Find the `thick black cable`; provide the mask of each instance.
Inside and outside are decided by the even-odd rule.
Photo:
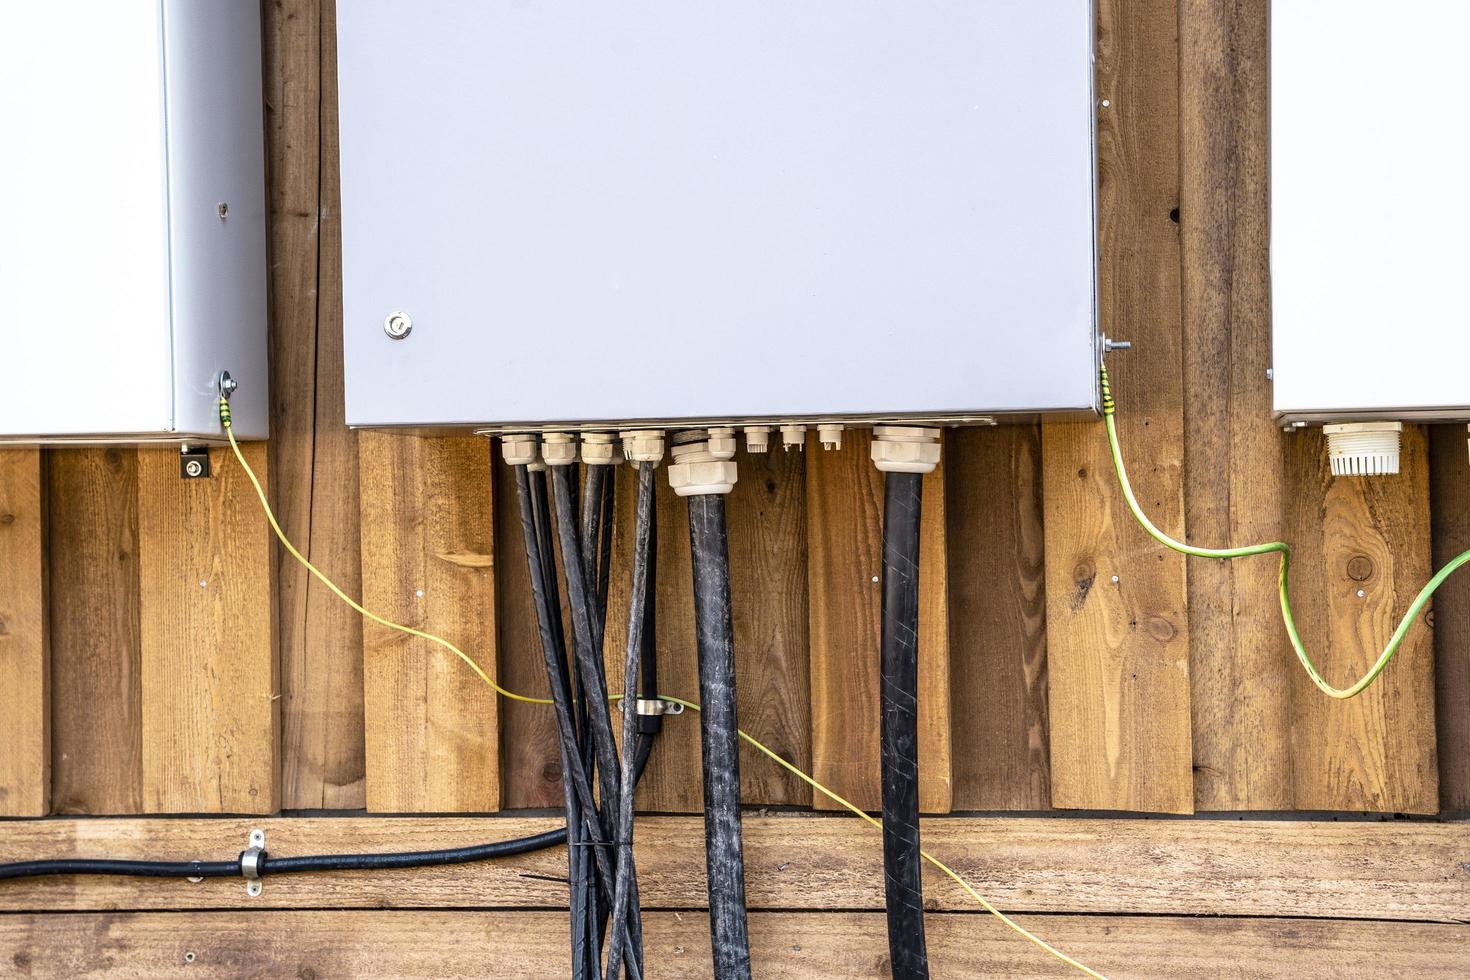
[[[562,570],[571,609],[573,632],[573,660],[582,679],[588,702],[588,711],[596,757],[605,829],[611,829],[611,813],[616,812],[619,782],[619,766],[609,712],[605,672],[601,651],[602,626],[590,600],[577,529],[575,509],[576,491],[576,474],[571,466],[553,468],[551,482],[562,555]]]
[[[64,859],[40,860],[0,864],[0,881],[34,877],[64,875],[89,875],[179,878],[202,878],[239,877],[242,873],[240,861],[160,861],[68,858]]]
[[[658,532],[657,493],[649,502],[650,513],[649,528],[649,559],[645,584],[644,615],[640,669],[640,697],[645,700],[656,700],[658,696],[657,667],[657,626],[656,619]],[[638,730],[643,737],[640,741],[640,749],[645,742],[651,750],[651,738],[662,730],[662,714],[651,714],[638,716]]]
[[[922,862],[919,821],[917,699],[920,512],[923,476],[911,473],[887,473],[885,487],[883,585],[880,666],[882,821],[886,902],[891,968],[894,980],[927,980],[929,973],[925,936],[921,876]]]
[[[622,746],[620,795],[615,827],[619,858],[612,919],[618,921],[626,916],[636,877],[633,848],[635,759],[638,745],[637,726],[639,690],[639,670],[643,649],[642,633],[645,627],[644,606],[647,596],[647,578],[650,561],[650,535],[656,468],[652,462],[638,462],[638,477],[628,631],[624,667],[624,685],[622,702]],[[625,951],[616,933],[610,943],[607,970],[608,977],[617,977]],[[627,951],[627,955],[641,960],[642,951],[636,948]]]
[[[267,851],[261,854],[258,864],[259,876],[298,873],[419,868],[468,863],[523,854],[565,843],[568,835],[563,827],[527,837],[455,848],[408,852],[272,857]],[[89,875],[176,878],[242,877],[242,861],[160,861],[68,858],[0,864],[0,880],[62,875]]]
[[[751,971],[744,888],[734,650],[724,501],[722,494],[688,496],[701,702],[701,728],[708,890],[714,970],[716,980],[749,980]]]
[[[554,559],[550,550],[551,532],[546,504],[545,472],[518,465],[516,473],[523,536],[545,666],[558,726],[558,742],[566,816],[568,846],[569,921],[573,980],[599,976],[600,944],[589,941],[595,930],[588,904],[596,901],[592,855],[587,847],[582,803],[575,788],[577,781],[571,767],[580,765],[574,735],[569,740],[566,733],[573,728],[571,691],[558,603],[557,615],[550,614],[547,595],[556,595],[554,573],[547,570]]]
[[[529,837],[458,848],[411,852],[289,857],[271,857],[268,852],[262,854],[259,865],[260,875],[328,871],[406,869],[468,863],[522,854],[565,843],[567,839],[567,829],[559,828]]]
[[[523,532],[538,625],[562,750],[564,781],[574,792],[576,809],[581,816],[586,839],[581,851],[590,853],[597,876],[597,887],[588,891],[591,899],[600,894],[610,908],[614,881],[613,859],[604,845],[608,842],[586,772],[582,765],[571,708],[572,698],[566,667],[565,649],[556,647],[553,621],[560,621],[559,592],[547,592],[548,570],[543,563],[543,545],[536,540],[537,511],[545,509],[546,480],[536,483],[523,467],[517,467],[517,485]],[[558,511],[558,527],[565,546],[567,536],[571,535],[570,550],[576,552],[575,519],[562,505]],[[564,574],[569,583],[580,581],[580,569],[567,566]],[[569,803],[569,820],[573,814]]]

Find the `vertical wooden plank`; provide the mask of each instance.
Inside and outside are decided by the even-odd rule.
[[[1267,160],[1267,1],[1186,0],[1180,8],[1181,50],[1182,220],[1185,402],[1185,524],[1193,540],[1211,547],[1280,539],[1285,495],[1278,431],[1271,418]],[[1226,562],[1192,561],[1188,570],[1195,793],[1196,807],[1213,810],[1271,810],[1291,807],[1291,672],[1297,669],[1281,623],[1276,597],[1277,562],[1269,557]]]
[[[810,767],[810,720],[805,471],[803,455],[778,451],[750,455],[742,449],[737,458],[739,482],[726,500],[740,726],[789,761],[807,771]],[[741,748],[741,797],[747,804],[808,805],[811,789],[745,744]]]
[[[493,528],[489,441],[478,436],[426,437],[389,432],[362,433],[359,445],[364,605],[385,617],[444,637],[457,645],[493,677],[496,670],[492,542]],[[383,627],[364,630],[364,697],[367,721],[366,740],[367,803],[369,810],[457,812],[498,810],[500,802],[497,694],[455,656],[440,646]]]
[[[1043,426],[1044,513],[1053,806],[1183,812],[1193,807],[1186,574],[1183,559],[1151,541],[1129,518],[1116,488],[1101,425],[1088,421]],[[1110,362],[1120,406],[1119,429],[1140,500],[1162,529],[1182,535],[1183,393],[1180,342],[1180,260],[1178,228],[1170,218],[1179,201],[1177,5],[1167,0],[1102,0],[1097,12],[1097,60],[1100,280],[1099,308],[1104,332],[1133,341],[1135,350]]]
[[[698,663],[693,602],[691,556],[687,504],[671,490],[663,468],[656,477],[658,515],[657,593],[658,686],[662,692],[698,701]],[[703,808],[699,719],[688,715],[666,718],[638,791],[639,808],[659,812],[697,812]],[[620,466],[617,478],[613,568],[610,586],[608,623],[604,647],[610,689],[620,689],[623,677],[622,662],[626,647],[632,543],[637,475],[631,466]],[[737,665],[745,656],[737,637]],[[747,703],[741,691],[741,707]],[[742,675],[737,675],[737,690]]]
[[[334,4],[293,0],[267,8],[268,111],[271,191],[273,472],[279,518],[288,535],[336,582],[354,596],[361,590],[358,516],[356,436],[344,427],[337,156]],[[361,620],[284,552],[278,551],[278,603],[281,634],[283,805],[304,808],[358,808],[365,804]]]
[[[548,688],[524,546],[514,469],[501,462],[497,443],[494,470],[494,533],[496,618],[500,681],[510,690],[531,696],[548,697]],[[557,808],[564,805],[559,745],[554,712],[547,706],[505,701],[500,704],[503,807],[510,808]]]
[[[176,448],[138,451],[143,801],[148,812],[216,812],[267,813],[278,809],[277,687],[270,532],[244,473],[227,448],[210,450],[214,474],[210,479],[182,480]],[[268,482],[267,451],[262,443],[242,447],[262,482]]]
[[[1044,567],[1039,426],[1010,425],[993,428],[962,428],[951,433],[948,449],[948,546],[951,601],[951,682],[955,703],[963,708],[954,714],[954,808],[964,810],[1038,810],[1050,807]]]
[[[824,452],[809,439],[807,482],[813,776],[859,806],[871,810],[881,807],[879,732],[879,656],[881,605],[883,477],[870,460],[871,432],[849,429],[840,452]],[[920,552],[919,728],[920,804],[925,812],[947,812],[952,802],[950,743],[949,631],[944,489],[946,464],[924,479]],[[818,793],[812,803],[821,809],[837,806]]]
[[[1329,682],[1341,686],[1359,678],[1379,655],[1406,609],[1430,574],[1427,440],[1423,427],[1405,426],[1399,475],[1391,477],[1333,479],[1327,462],[1324,437],[1317,427],[1290,436],[1286,453],[1289,539],[1293,545],[1292,589],[1300,635]],[[1408,636],[1391,664],[1367,691],[1346,702],[1324,696],[1299,668],[1294,674],[1293,770],[1295,806],[1304,809],[1433,813],[1439,806],[1435,727],[1433,637],[1425,615]]]
[[[1470,573],[1462,569],[1437,592],[1433,607],[1436,708],[1441,809],[1448,811],[1470,811]],[[1434,568],[1439,568],[1470,547],[1470,465],[1467,461],[1467,430],[1462,424],[1430,427],[1431,533]]]
[[[47,534],[50,576],[60,586],[52,591],[48,610],[52,663],[53,702],[59,707],[52,717],[52,810],[59,813],[100,815],[140,812],[143,803],[138,522],[138,460],[136,450],[120,448],[53,449],[46,453],[49,503]]]
[[[5,709],[0,712],[0,817],[41,816],[48,812],[50,783],[50,671],[46,614],[46,567],[44,551],[45,502],[41,452],[35,449],[0,449],[0,694]]]

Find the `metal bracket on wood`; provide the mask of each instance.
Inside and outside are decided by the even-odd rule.
[[[676,702],[656,699],[638,699],[633,702],[635,713],[641,716],[679,715],[685,711],[684,706]]]
[[[265,852],[265,832],[261,829],[255,829],[250,832],[247,849],[240,856],[240,872],[247,882],[247,896],[258,897],[262,894],[262,883],[260,877],[260,862]]]
[[[195,447],[185,446],[181,448],[180,463],[180,476],[184,479],[201,479],[210,477],[210,459],[207,447]]]

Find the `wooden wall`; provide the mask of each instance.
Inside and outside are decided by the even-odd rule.
[[[1082,422],[949,431],[943,465],[926,484],[922,571],[922,799],[926,811],[1359,812],[1430,814],[1470,810],[1470,576],[1450,582],[1378,684],[1349,704],[1322,699],[1299,669],[1279,627],[1273,560],[1188,561],[1159,547],[1131,522],[1116,491],[1101,424]],[[333,811],[468,813],[558,806],[560,776],[550,714],[538,706],[499,702],[456,661],[418,641],[365,626],[275,546],[239,467],[217,450],[211,480],[181,482],[171,449],[0,450],[0,816]],[[1289,539],[1301,632],[1332,680],[1356,677],[1374,657],[1431,569],[1470,545],[1470,474],[1463,426],[1407,428],[1401,475],[1377,480],[1331,479],[1318,432],[1281,433],[1270,423],[1266,103],[1266,0],[1100,0],[1097,61],[1103,331],[1135,345],[1112,360],[1121,436],[1140,500],[1164,530],[1205,543]],[[327,574],[376,609],[451,637],[517,692],[544,691],[510,476],[483,439],[349,432],[343,427],[334,18],[331,0],[270,0],[264,7],[271,230],[272,441],[247,449],[289,534]],[[863,806],[878,806],[876,667],[882,489],[860,432],[848,432],[843,452],[739,456],[741,480],[729,503],[742,724],[780,753]],[[660,501],[660,686],[683,696],[696,692],[687,531],[682,505],[665,488]],[[696,724],[670,720],[639,794],[645,810],[687,814],[701,808]],[[826,808],[804,784],[747,755],[741,777],[749,803]],[[620,536],[631,513],[631,474],[620,474]],[[853,927],[833,922],[826,946],[842,948]],[[40,918],[27,935],[69,935]]]

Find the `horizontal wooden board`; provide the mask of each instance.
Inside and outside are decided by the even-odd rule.
[[[1155,820],[1068,818],[954,818],[924,820],[924,844],[1003,908],[1032,912],[1059,912],[1301,916],[1470,922],[1470,823]],[[229,860],[239,853],[252,827],[266,829],[268,851],[282,856],[434,848],[515,837],[556,826],[555,818],[314,818],[53,820],[0,823],[0,849],[8,860],[77,856]],[[753,909],[883,909],[881,845],[878,833],[849,817],[748,815],[744,825],[748,902]],[[440,869],[271,877],[253,908],[563,907],[566,852],[555,849],[500,861]],[[55,878],[0,884],[0,911],[232,908],[242,905],[242,881],[219,879],[193,884],[119,878]],[[636,834],[642,899],[647,908],[696,908],[706,904],[702,821],[696,817],[652,817],[641,820]],[[926,898],[933,909],[971,911],[975,903],[949,880],[930,872]]]
[[[0,959],[28,977],[217,977],[262,976],[329,977],[565,976],[568,972],[566,921],[556,912],[334,912],[95,914],[76,916],[16,916],[0,919]],[[1388,922],[1353,923],[1302,919],[1190,919],[1153,917],[1047,916],[1028,921],[1051,942],[1104,974],[1134,977],[1298,977],[1303,976],[1460,977],[1470,952],[1470,929],[1460,926]],[[753,972],[761,978],[889,977],[884,920],[880,913],[839,912],[815,914],[759,913],[750,918]],[[935,975],[972,977],[1077,976],[1075,971],[981,915],[930,914],[927,923],[929,952]],[[647,959],[655,976],[702,977],[711,975],[708,927],[702,915],[667,912],[645,916]]]

